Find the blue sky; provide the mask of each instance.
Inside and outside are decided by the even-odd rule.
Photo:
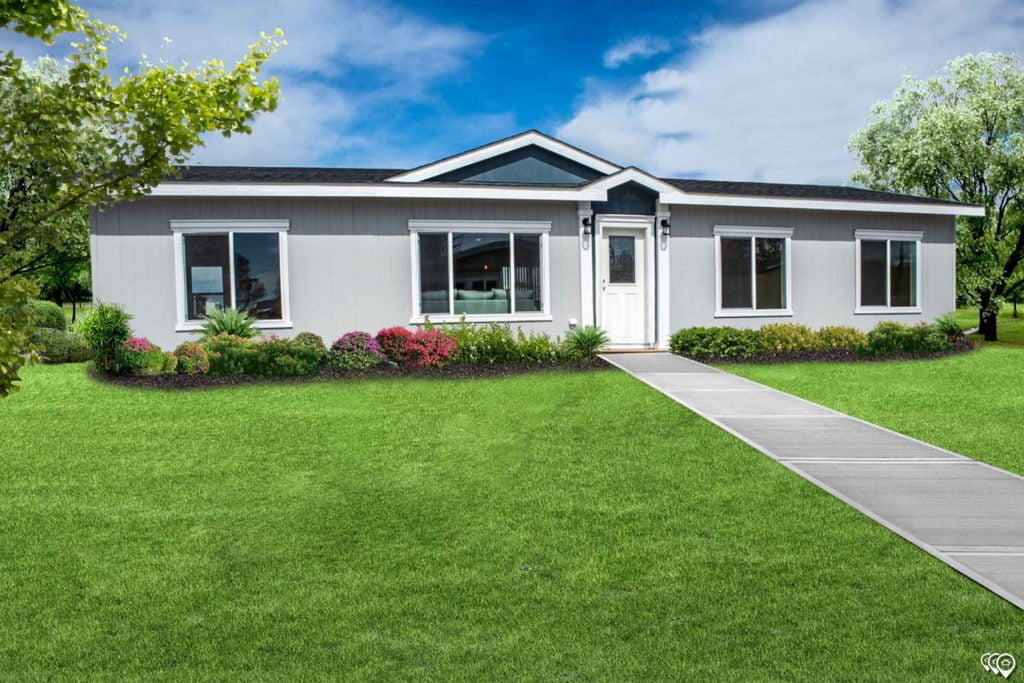
[[[376,0],[90,0],[83,3],[95,16],[123,27],[130,39],[112,55],[119,64],[132,64],[141,52],[171,61],[217,57],[231,61],[260,31],[283,27],[288,40],[268,70],[281,79],[285,98],[280,109],[257,122],[252,137],[211,140],[195,157],[201,163],[410,167],[530,128],[543,130],[615,161],[665,175],[795,182],[845,182],[854,168],[845,146],[850,133],[862,124],[873,103],[892,94],[904,71],[920,76],[933,75],[953,56],[982,50],[1024,52],[1024,4],[1019,0],[753,0],[698,2],[540,2],[490,3],[475,1],[401,3]],[[12,46],[25,56],[61,52],[60,44],[48,49],[0,31],[0,47]]]

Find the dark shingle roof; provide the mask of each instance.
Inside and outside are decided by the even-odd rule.
[[[918,196],[878,191],[854,187],[821,185],[721,181],[697,179],[681,179],[663,178],[663,180],[686,192],[705,194],[739,195],[744,196],[784,198],[893,202],[913,202],[935,204],[961,204],[954,201],[927,198]]]
[[[226,166],[200,166],[178,166],[179,177],[169,178],[168,182],[212,182],[301,183],[328,184],[333,183],[377,183],[402,171],[398,169],[286,167]]]
[[[343,184],[379,183],[392,176],[402,173],[403,169],[229,166],[198,166],[178,166],[179,176],[168,178],[168,182],[244,183]],[[695,179],[662,178],[662,180],[686,192],[757,197],[888,202],[908,202],[957,205],[957,202],[843,186],[722,181]],[[523,187],[536,187],[534,183]]]

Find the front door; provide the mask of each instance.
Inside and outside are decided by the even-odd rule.
[[[601,325],[608,333],[612,345],[642,345],[646,342],[645,257],[645,231],[637,229],[606,228],[602,230],[601,277]]]

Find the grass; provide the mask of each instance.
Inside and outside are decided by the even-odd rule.
[[[954,451],[1020,474],[1024,474],[1024,451],[1021,447],[1022,414],[1021,407],[1024,402],[1024,349],[1000,341],[970,353],[935,360],[871,363],[802,363],[767,366],[731,365],[723,369]]]
[[[72,315],[75,314],[75,322],[80,321],[83,317],[89,313],[92,308],[92,301],[84,301],[82,302],[77,302],[74,307],[70,302],[64,303],[62,307],[69,326],[72,324]]]
[[[1020,317],[1013,318],[1013,305],[1005,302],[997,320],[997,334],[1000,341],[986,344],[997,344],[1011,346],[1024,346],[1024,304],[1018,305]],[[956,311],[958,321],[965,330],[977,327],[978,323],[978,312],[976,308],[961,308]],[[980,334],[975,334],[969,338],[982,343],[983,339]]]
[[[29,367],[21,393],[0,403],[0,624],[0,671],[11,678],[72,677],[435,679],[827,679],[962,678],[978,675],[982,652],[1015,650],[1024,638],[1024,621],[1016,609],[790,472],[621,372],[546,374],[467,381],[408,379],[256,386],[181,393],[135,390],[95,383],[77,366]]]

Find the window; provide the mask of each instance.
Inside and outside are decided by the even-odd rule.
[[[245,312],[257,320],[258,327],[288,327],[286,238],[288,221],[172,221],[171,226],[175,236],[177,289],[179,294],[178,311],[178,330],[196,330],[203,318],[213,312],[232,307]]]
[[[856,312],[862,313],[883,312],[919,312],[919,264],[921,233],[858,230],[855,234],[857,258],[857,289],[858,303]]]
[[[716,251],[716,289],[717,297],[716,316],[724,317],[792,315],[789,300],[790,282],[789,255],[792,230],[787,228],[752,228],[717,225],[714,231]]]
[[[534,221],[415,221],[409,221],[413,244],[413,279],[414,287],[413,322],[421,322],[426,315],[435,321],[455,320],[463,316],[475,319],[534,319],[547,317],[547,238],[551,223]]]
[[[609,282],[615,284],[634,284],[636,280],[635,259],[635,248],[636,238],[632,236],[608,236],[609,248]]]

